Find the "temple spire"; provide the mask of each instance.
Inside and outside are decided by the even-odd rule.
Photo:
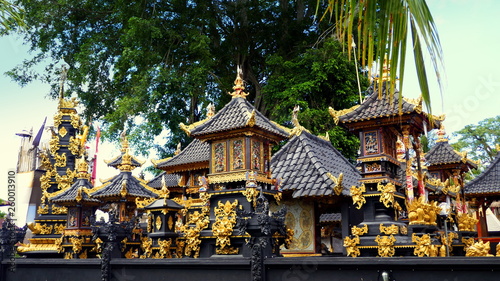
[[[234,92],[230,93],[229,93],[233,98],[237,98],[241,97],[242,98],[246,98],[247,95],[248,97],[248,93],[244,92],[245,89],[243,77],[243,73],[241,68],[242,67],[238,65],[237,68],[237,76],[234,82],[235,86],[233,86],[233,88]]]

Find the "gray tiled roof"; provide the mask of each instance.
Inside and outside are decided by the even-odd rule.
[[[68,188],[53,196],[50,200],[55,203],[59,203],[60,204],[66,202],[76,202],[77,193],[80,188],[89,189],[89,190],[93,187],[91,183],[86,179],[80,178],[75,181],[75,182],[72,186]],[[82,198],[80,202],[85,202],[96,203],[100,202],[98,199],[92,198],[85,192],[81,192]]]
[[[160,160],[154,164],[158,167],[156,168],[171,167],[188,164],[203,162],[208,162],[209,160],[210,145],[206,142],[203,142],[195,138],[191,143],[178,154],[173,157],[164,160]],[[207,166],[208,169],[208,163]]]
[[[466,195],[500,195],[500,153],[499,153],[489,167],[484,170],[481,174],[471,181],[464,185],[464,191]]]
[[[123,154],[122,154],[117,157],[111,160],[107,161],[105,161],[108,166],[117,168],[118,165],[122,164],[123,160]],[[131,159],[131,165],[135,167],[141,167],[143,163],[144,162],[139,161],[136,157],[132,156]]]
[[[337,177],[343,172],[343,195],[350,195],[350,188],[354,185],[359,185],[360,174],[354,166],[332,146],[330,142],[324,140],[305,131],[300,134],[293,137],[272,157],[271,166],[274,178],[283,178],[282,187],[284,191],[289,190],[293,191],[292,196],[295,198],[309,196],[314,196],[335,195],[332,188],[334,185],[333,181],[327,176],[328,172]]]
[[[147,185],[156,189],[161,189],[162,187],[162,176],[165,180],[165,183],[167,187],[176,187],[178,186],[178,182],[180,177],[176,174],[167,174],[166,172],[162,172],[157,176],[150,180],[147,184]]]
[[[334,222],[341,221],[342,219],[341,213],[328,213],[326,214],[321,214],[320,217],[320,223],[325,222]]]
[[[356,109],[339,117],[339,120],[344,123],[347,123],[360,121],[383,117],[398,116],[400,112],[400,102],[401,106],[402,112],[407,114],[416,111],[417,105],[407,102],[405,99],[399,100],[399,92],[396,90],[391,98],[384,87],[381,98],[379,100],[378,90],[371,88],[371,95],[367,97],[365,101]]]
[[[222,132],[240,128],[244,128],[248,126],[249,115],[255,108],[245,98],[237,97],[239,98],[234,98],[227,104],[208,121],[192,129],[191,134],[194,137],[208,134]],[[274,124],[256,109],[255,116],[255,123],[254,127],[256,127],[284,138],[288,138],[289,134]]]
[[[437,142],[425,155],[425,159],[429,166],[434,165],[446,164],[453,163],[458,163],[462,162],[463,158],[460,154],[456,152],[450,144],[446,140],[441,142]],[[475,168],[478,166],[467,158],[467,162],[471,167]]]
[[[146,208],[143,209],[146,209],[165,208],[181,209],[185,208],[181,205],[170,199],[166,199],[160,198],[150,204],[144,207]]]
[[[127,196],[138,197],[142,197],[155,198],[159,196],[151,190],[149,190],[153,188],[148,187],[145,183],[133,176],[131,172],[122,171],[121,173],[107,181],[103,185],[99,187],[95,187],[90,195],[96,198],[121,197],[121,192],[124,185],[127,191]]]

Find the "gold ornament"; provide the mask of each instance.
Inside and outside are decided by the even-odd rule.
[[[338,178],[334,176],[330,173],[329,172],[326,174],[334,184],[333,188],[332,186],[334,193],[338,196],[340,196],[342,193],[343,187],[342,183],[343,179],[343,173],[340,173],[338,177]]]
[[[396,190],[395,185],[391,183],[387,183],[384,187],[380,182],[377,185],[377,190],[382,193],[380,197],[380,202],[382,202],[386,208],[389,208],[394,202],[394,193]]]
[[[356,257],[358,257],[360,254],[360,250],[357,245],[361,244],[360,243],[360,239],[359,236],[355,235],[352,239],[348,236],[345,237],[343,246],[345,247],[347,252],[347,256]]]
[[[397,235],[399,232],[399,227],[395,225],[385,226],[382,224],[381,223],[379,227],[380,233],[388,235]]]
[[[220,201],[218,203],[218,207],[214,208],[214,212],[216,219],[212,227],[213,234],[216,238],[216,246],[219,246],[219,252],[223,253],[230,252],[229,250],[225,250],[225,248],[230,246],[230,237],[233,231],[234,225],[235,227],[237,217],[236,214],[236,208],[238,204],[238,200],[236,200],[232,203],[228,200],[225,204]]]
[[[351,229],[351,231],[352,235],[359,236],[361,236],[367,233],[368,233],[368,226],[366,224],[362,227],[353,226]]]
[[[377,235],[375,242],[377,242],[378,246],[378,255],[381,257],[390,257],[394,256],[395,252],[394,244],[396,240],[393,235],[387,236],[383,236]]]
[[[157,216],[156,219],[155,223],[156,229],[159,231],[160,230],[162,225],[162,221],[161,216]]]
[[[366,203],[366,199],[364,197],[363,193],[366,192],[366,189],[363,183],[360,187],[352,186],[350,190],[350,192],[353,202],[354,205],[357,205],[356,208],[359,209],[363,206],[364,203]]]

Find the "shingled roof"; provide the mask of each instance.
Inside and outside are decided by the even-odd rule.
[[[198,126],[197,126],[190,131],[191,136],[196,137],[210,134],[223,132],[237,129],[250,127],[259,128],[263,130],[274,134],[284,139],[290,135],[286,131],[274,123],[272,122],[261,113],[255,109],[253,105],[243,97],[233,97],[231,101],[227,104],[209,120]]]
[[[153,162],[156,168],[167,168],[185,165],[196,163],[207,162],[207,167],[208,169],[209,154],[210,150],[210,146],[207,142],[203,142],[195,138],[189,145],[178,154],[170,158],[154,161]],[[199,169],[199,166],[191,166],[195,169]],[[183,170],[189,170],[189,167],[187,167]]]
[[[91,204],[100,203],[99,199],[91,198],[87,193],[88,190],[92,189],[92,184],[85,178],[78,178],[72,186],[63,190],[54,193],[50,200],[55,203],[62,205],[66,205],[67,202],[72,204],[77,203],[81,203],[85,202]]]
[[[452,146],[449,144],[448,139],[444,138],[445,133],[442,127],[438,132],[438,139],[435,144],[425,155],[426,162],[428,163],[428,166],[437,165],[451,164],[456,163],[462,163],[467,164],[471,168],[477,168],[477,164],[467,158],[467,153],[460,153],[454,150]]]
[[[369,90],[371,93],[364,102],[359,105],[354,106],[349,109],[336,111],[330,108],[330,112],[336,122],[340,121],[343,123],[347,123],[356,122],[378,118],[396,116],[400,115],[400,113],[407,114],[414,112],[421,113],[422,111],[422,99],[420,98],[415,100],[404,98],[400,101],[399,98],[399,93],[397,89],[391,97],[385,87],[382,91],[380,96],[377,90],[372,87]]]
[[[483,171],[480,175],[471,181],[467,183],[464,187],[464,191],[466,195],[482,195],[484,196],[489,195],[493,195],[500,196],[500,152],[494,160],[487,169]]]
[[[342,185],[342,195],[350,195],[350,188],[354,185],[358,185],[361,177],[359,171],[337,150],[332,146],[330,142],[313,135],[306,131],[302,131],[301,133],[291,138],[273,157],[271,161],[271,166],[274,178],[283,178],[282,185],[283,192],[288,190],[293,191],[292,197],[296,198],[310,196],[322,196],[335,195],[333,188],[336,184],[328,175],[329,172],[333,177],[338,178],[341,173],[343,174]]]
[[[175,174],[168,174],[165,172],[163,172],[158,175],[149,181],[147,184],[149,186],[156,189],[160,189],[163,187],[162,184],[162,178],[164,178],[165,183],[167,187],[174,187],[178,186],[179,179],[179,175]]]
[[[103,185],[96,187],[89,191],[91,196],[97,198],[111,198],[134,197],[141,197],[154,198],[158,197],[157,191],[153,188],[148,186],[145,181],[143,181],[133,176],[131,172],[125,171],[121,171],[118,175],[103,183]]]

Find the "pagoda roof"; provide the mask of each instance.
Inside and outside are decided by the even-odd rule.
[[[78,178],[71,187],[58,191],[52,194],[50,200],[55,203],[62,205],[65,205],[69,203],[84,203],[82,202],[97,204],[95,203],[100,203],[100,200],[91,197],[88,193],[93,187],[87,178]]]
[[[191,143],[178,154],[172,157],[152,162],[156,168],[162,169],[179,167],[183,166],[184,168],[180,170],[186,170],[199,169],[199,166],[194,166],[190,164],[207,162],[206,168],[208,168],[209,155],[210,151],[210,146],[207,142],[203,142],[195,138]],[[171,186],[168,183],[167,186]]]
[[[124,163],[124,155],[129,155],[128,153],[124,153],[110,160],[106,161],[107,160],[104,161],[108,166],[116,168],[122,164]],[[145,162],[146,161],[142,161],[138,160],[135,156],[130,155],[130,165],[135,168],[137,167],[141,167]]]
[[[428,163],[428,166],[449,164],[462,163],[467,164],[471,168],[477,168],[477,164],[471,160],[467,158],[466,152],[461,153],[454,150],[452,146],[446,141],[440,141],[435,144],[425,155],[426,162]]]
[[[384,84],[382,91],[380,92],[372,86],[368,91],[372,93],[359,105],[356,105],[351,108],[337,111],[332,108],[329,110],[335,122],[350,123],[365,121],[380,118],[394,117],[414,113],[428,115],[422,111],[422,97],[415,99],[404,98],[400,99],[399,91],[395,90],[394,94],[390,95]],[[434,116],[433,121],[438,121],[439,121],[439,117]],[[435,126],[440,125],[435,122],[434,123]]]
[[[146,208],[143,209],[148,209],[165,208],[178,209],[182,209],[185,207],[170,199],[160,198],[157,199],[150,204],[144,207]]]
[[[320,215],[320,220],[319,218],[320,223],[334,222],[338,222],[342,221],[342,217],[341,213],[326,213]]]
[[[118,175],[103,183],[101,186],[95,187],[91,190],[89,192],[92,197],[105,199],[106,198],[110,198],[141,197],[154,198],[158,197],[157,190],[147,185],[146,181],[134,177],[130,171],[122,171]]]
[[[165,172],[163,172],[158,175],[149,181],[147,184],[149,186],[156,189],[160,189],[163,187],[162,184],[162,177],[167,187],[174,187],[178,186],[179,179],[180,179],[179,175],[175,174],[168,174]]]
[[[329,141],[320,138],[304,130],[299,134],[294,135],[273,157],[271,161],[271,166],[274,178],[283,178],[282,185],[283,192],[288,190],[293,191],[292,197],[296,198],[310,196],[323,196],[336,195],[333,188],[336,184],[331,176],[337,179],[342,178],[342,195],[350,195],[350,190],[351,186],[358,185],[361,178],[359,171],[337,150],[335,149]]]
[[[464,185],[464,191],[466,195],[484,195],[482,196],[491,195],[500,195],[500,152],[494,160],[481,174],[471,181]]]
[[[215,134],[219,134],[237,129],[248,128],[258,128],[262,130],[273,134],[283,139],[288,137],[289,133],[278,125],[267,118],[261,113],[255,109],[253,105],[243,97],[233,97],[229,103],[227,104],[211,118],[190,130],[190,135],[194,137],[201,137],[205,135]]]

